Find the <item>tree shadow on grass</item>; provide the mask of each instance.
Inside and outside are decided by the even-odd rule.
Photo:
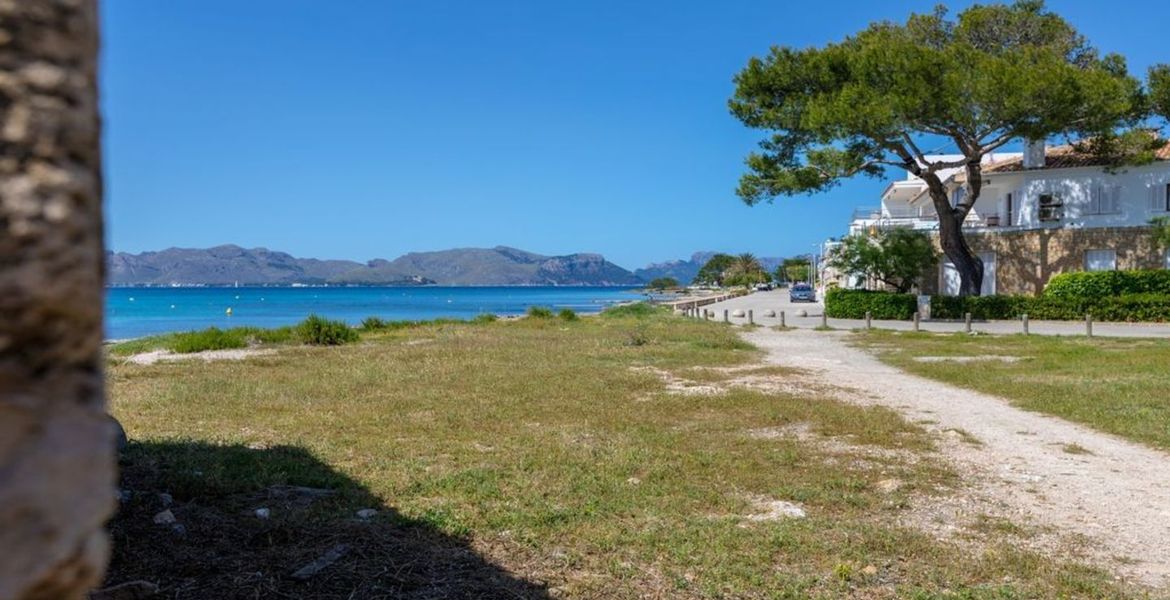
[[[109,527],[114,546],[107,586],[141,579],[161,586],[160,598],[291,598],[338,599],[399,598],[549,598],[544,587],[515,576],[482,558],[463,540],[440,531],[428,523],[404,517],[358,483],[326,465],[302,448],[286,446],[255,450],[242,446],[177,443],[131,443],[121,458],[123,500]],[[309,578],[298,578],[293,574],[333,550],[342,556]],[[155,515],[170,509],[175,523],[155,523]],[[378,511],[371,519],[360,519],[355,512],[369,507]],[[260,507],[270,510],[266,520],[255,513]]]

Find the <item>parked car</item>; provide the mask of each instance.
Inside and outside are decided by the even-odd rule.
[[[816,294],[814,289],[808,283],[799,283],[791,285],[790,289],[790,302],[816,302]]]
[[[756,291],[769,291],[773,289],[772,283],[760,283],[755,286]]]

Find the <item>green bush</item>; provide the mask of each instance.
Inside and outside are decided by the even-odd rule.
[[[560,311],[558,315],[561,320],[568,321],[575,321],[579,318],[576,312],[571,309],[565,308]]]
[[[1097,321],[1143,322],[1170,322],[1170,294],[1130,294],[1119,296],[1103,296],[1084,298],[1072,298],[1040,296],[933,297],[931,301],[931,317],[938,319],[962,319],[968,311],[977,319],[1016,319],[1027,313],[1031,319],[1046,320],[1081,320],[1089,313]]]
[[[340,345],[356,341],[359,337],[358,332],[342,321],[326,319],[315,314],[308,317],[298,325],[296,329],[297,335],[302,343],[313,345]]]
[[[859,319],[864,318],[867,311],[871,313],[872,319],[909,320],[917,309],[917,299],[915,295],[863,290],[838,289],[830,289],[825,295],[825,312],[828,317],[836,318]]]
[[[931,299],[931,318],[936,319],[963,319],[968,311],[976,319],[1001,319],[1016,318],[1026,312],[1033,297],[1029,296],[999,296],[957,297],[935,296]]]
[[[624,317],[643,318],[651,316],[665,310],[664,308],[654,306],[647,301],[638,302],[618,305],[607,308],[602,312],[602,316],[609,317]]]
[[[191,353],[209,350],[235,349],[247,347],[248,341],[243,328],[224,330],[214,327],[205,330],[180,333],[175,334],[170,345],[172,351],[178,353]]]
[[[480,314],[473,318],[471,322],[477,324],[485,324],[492,323],[498,320],[498,316],[494,314],[490,313],[484,313]]]
[[[1138,294],[1153,294],[1170,295],[1170,270],[1136,270],[1126,271],[1071,272],[1059,274],[1051,278],[1044,290],[1043,296],[1058,298],[1097,298],[1107,296],[1120,296]]]
[[[388,328],[390,322],[379,317],[373,316],[364,318],[361,324],[361,328],[367,331],[373,331],[382,330]]]
[[[541,306],[529,306],[526,312],[528,317],[544,319],[553,317],[553,313],[550,308]]]

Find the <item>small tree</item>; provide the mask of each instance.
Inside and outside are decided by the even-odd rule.
[[[766,58],[753,58],[738,76],[730,110],[746,125],[771,132],[747,161],[749,171],[740,181],[738,193],[749,206],[782,195],[794,196],[827,190],[856,175],[883,177],[886,167],[904,169],[923,180],[938,216],[941,247],[961,276],[960,295],[979,295],[984,266],[966,242],[961,226],[982,192],[984,157],[1015,141],[1067,136],[1106,141],[1094,149],[1110,150],[1119,130],[1138,124],[1151,108],[1170,111],[1170,71],[1160,66],[1151,71],[1151,105],[1140,82],[1128,74],[1123,57],[1100,54],[1066,20],[1047,10],[1041,0],[1021,0],[1011,4],[972,5],[950,20],[943,7],[930,14],[912,14],[905,23],[879,22],[838,43],[819,48],[774,47]],[[962,169],[962,194],[957,195],[945,172]],[[938,158],[929,148],[933,147],[959,153],[960,158]]]
[[[725,272],[724,277],[724,284],[731,286],[741,286],[750,287],[760,283],[767,282],[770,278],[757,258],[748,252],[735,257]]]
[[[701,285],[710,285],[719,286],[723,285],[725,273],[735,259],[731,255],[723,254],[716,254],[703,265],[695,277],[694,282]]]
[[[907,229],[894,229],[879,232],[872,236],[861,234],[847,236],[828,258],[828,265],[846,274],[875,280],[894,288],[898,293],[906,293],[915,285],[926,270],[937,263],[937,256],[930,239],[925,233]]]
[[[679,287],[679,283],[676,279],[669,277],[659,277],[661,278],[656,278],[649,282],[648,287],[653,290],[660,291],[677,288]]]
[[[785,258],[777,271],[777,275],[787,282],[801,282],[808,281],[811,273],[811,263],[810,259],[801,257]]]

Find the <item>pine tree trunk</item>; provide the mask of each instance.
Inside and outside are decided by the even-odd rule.
[[[940,179],[934,173],[922,177],[927,184],[929,193],[939,219],[940,244],[944,253],[953,264],[960,276],[959,296],[979,296],[981,291],[983,275],[983,263],[972,251],[966,241],[961,226],[966,214],[957,212],[951,205],[949,196]]]
[[[22,0],[0,3],[0,177],[0,543],[0,599],[78,599],[101,580],[109,552],[104,526],[114,507],[114,433],[105,414],[102,365],[103,250],[97,76],[98,21],[95,0]]]
[[[956,216],[949,214],[940,214],[940,243],[944,253],[954,266],[960,277],[959,296],[978,296],[981,292],[984,269],[982,260],[974,254],[968,245],[962,232],[961,223]]]

